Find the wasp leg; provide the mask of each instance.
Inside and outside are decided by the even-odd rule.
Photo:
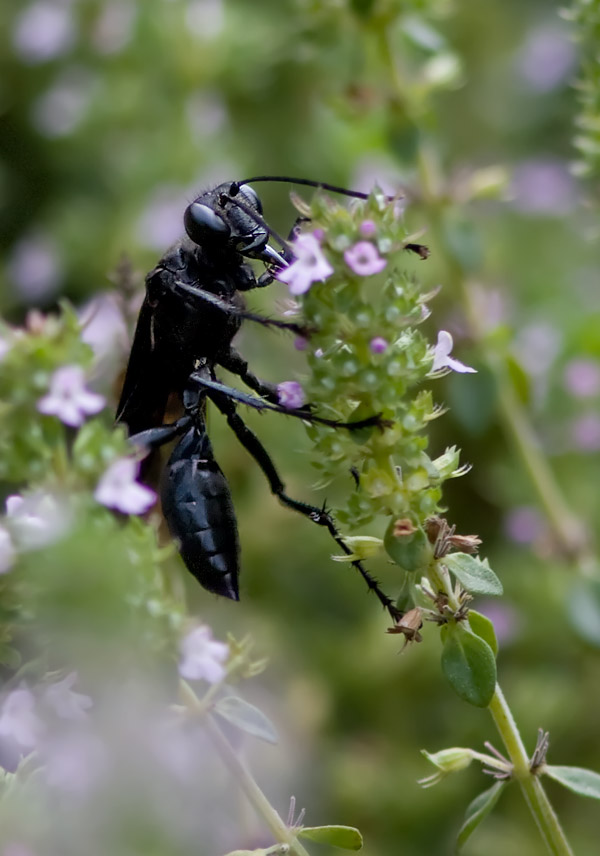
[[[249,370],[247,361],[234,349],[230,348],[228,352],[222,356],[220,356],[218,361],[220,365],[237,376],[251,389],[259,395],[265,398],[270,402],[276,404],[278,403],[278,395],[276,385],[262,380],[255,375]]]
[[[171,424],[152,428],[137,433],[129,437],[129,442],[139,447],[151,449],[155,449],[169,442],[181,434],[188,429],[192,421],[189,416],[184,416],[176,422]]]
[[[285,492],[285,487],[268,453],[258,438],[237,413],[235,403],[223,394],[211,398],[219,409],[225,416],[230,427],[240,442],[255,460],[266,477],[272,492],[281,502],[319,525],[324,526],[341,549],[349,556],[352,552],[339,533],[331,516],[325,507],[320,508],[289,497]],[[366,570],[360,561],[356,560],[351,563],[360,573],[370,590],[373,591],[383,606],[387,610],[395,622],[403,615],[395,606],[393,600],[382,591],[377,580]]]
[[[216,402],[217,396],[212,395],[211,391],[218,394],[252,407],[258,410],[268,410],[301,419],[306,422],[321,424],[336,428],[342,428],[350,430],[358,430],[369,427],[376,427],[380,429],[391,427],[392,423],[382,418],[381,414],[376,414],[361,420],[347,422],[318,416],[311,412],[311,405],[306,405],[300,408],[290,409],[253,396],[241,391],[205,377],[199,373],[195,372],[190,377],[191,382],[207,389],[209,397]]]
[[[307,328],[303,325],[292,322],[288,322],[269,318],[253,313],[247,311],[230,303],[217,295],[179,280],[175,280],[175,286],[180,290],[200,301],[207,303],[219,309],[229,315],[256,322],[264,326],[290,331],[304,337],[308,336]]]

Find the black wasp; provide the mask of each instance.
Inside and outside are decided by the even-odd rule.
[[[381,424],[379,414],[364,420],[345,423],[318,417],[308,405],[293,411],[279,405],[276,387],[256,377],[231,343],[244,319],[306,335],[302,325],[259,316],[247,311],[241,293],[271,284],[274,273],[294,260],[290,245],[278,237],[263,219],[261,202],[249,182],[262,180],[291,181],[364,198],[363,194],[315,182],[277,177],[260,177],[242,182],[227,182],[198,196],[184,211],[185,236],[170,249],[146,278],[146,296],[141,307],[116,419],[126,424],[134,442],[153,449],[179,436],[162,478],[161,493],[163,513],[187,567],[205,589],[238,601],[239,545],[236,520],[228,483],[214,458],[205,420],[207,398],[224,414],[232,430],[263,471],[271,489],[281,502],[326,528],[345,553],[351,552],[340,536],[327,510],[290,498],[267,451],[238,414],[236,403],[350,430]],[[214,371],[218,365],[236,374],[257,396],[220,384]],[[397,614],[394,605],[358,560],[354,564],[390,614]],[[183,403],[183,416],[173,424],[162,425],[168,400],[173,393]],[[246,259],[258,259],[266,265],[266,270],[258,279]],[[270,235],[282,245],[279,253],[268,242]]]

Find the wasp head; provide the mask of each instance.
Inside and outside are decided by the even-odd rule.
[[[269,235],[262,218],[262,205],[255,191],[248,185],[228,182],[220,185],[196,198],[187,208],[184,215],[184,226],[189,237],[196,244],[216,250],[230,251],[234,249],[244,255],[261,257],[268,240]]]

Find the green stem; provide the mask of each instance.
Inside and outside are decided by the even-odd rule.
[[[549,852],[555,856],[574,856],[539,777],[533,774],[530,769],[530,762],[513,716],[498,683],[489,708],[513,766],[513,777],[519,783],[525,799]]]
[[[243,792],[256,811],[264,820],[276,841],[289,845],[292,856],[309,856],[308,852],[299,842],[293,829],[289,828],[272,806],[246,767],[235,753],[212,716],[208,714],[205,719],[206,725],[211,736],[215,747],[224,764],[229,770],[233,779]]]

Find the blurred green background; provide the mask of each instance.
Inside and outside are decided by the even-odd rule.
[[[462,533],[477,532],[507,594],[497,602],[478,605],[494,618],[501,643],[498,674],[531,751],[538,726],[551,731],[551,762],[600,768],[597,715],[600,704],[600,613],[588,596],[573,600],[578,569],[562,554],[499,411],[496,384],[470,331],[455,281],[465,274],[478,294],[476,314],[484,334],[510,357],[511,377],[574,513],[595,529],[600,471],[600,300],[594,187],[573,177],[577,77],[580,52],[574,29],[560,15],[561,4],[534,0],[470,2],[367,0],[42,0],[7,3],[0,10],[0,233],[1,311],[16,324],[32,306],[51,310],[64,295],[78,306],[114,288],[115,272],[126,256],[140,290],[144,275],[182,231],[181,216],[187,202],[210,184],[257,174],[291,174],[369,190],[374,183],[407,193],[407,224],[431,247],[430,261],[406,260],[428,290],[441,283],[430,330],[451,329],[459,358],[481,369],[475,381],[457,375],[435,384],[435,396],[451,410],[434,428],[432,452],[457,443],[474,469],[447,491],[448,517]],[[325,534],[277,504],[255,465],[215,414],[210,414],[216,454],[233,488],[243,552],[242,603],[219,602],[186,578],[191,611],[212,625],[217,635],[251,633],[271,666],[250,692],[283,734],[281,745],[249,753],[259,782],[284,816],[292,792],[312,824],[338,822],[361,827],[367,856],[450,854],[465,807],[488,781],[474,768],[424,793],[415,780],[431,772],[418,750],[496,741],[488,714],[463,705],[440,676],[438,635],[427,627],[424,642],[399,655],[397,639],[383,635],[387,621],[353,570],[329,561],[333,546]],[[245,417],[270,449],[292,496],[319,504],[326,496],[313,491],[306,436],[293,420],[247,413]],[[532,856],[544,851],[517,791],[511,788],[464,852]],[[301,377],[302,361],[289,338],[246,325],[236,342],[256,373],[274,382]],[[577,854],[597,852],[598,807],[550,784],[549,790]],[[284,185],[260,186],[267,220],[284,234],[295,217]],[[251,817],[234,813],[240,848],[265,842]],[[444,204],[445,250],[435,244],[442,231],[427,219],[432,210],[426,176]],[[286,289],[278,285],[250,297],[252,307],[273,314]],[[105,337],[124,366],[128,344],[109,319]],[[373,564],[386,589],[394,591],[393,570]],[[338,489],[352,489],[342,473]]]

